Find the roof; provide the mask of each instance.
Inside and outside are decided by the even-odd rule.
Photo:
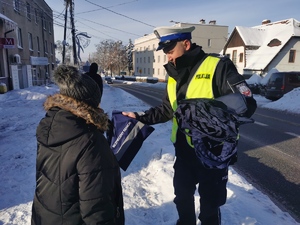
[[[252,27],[245,27],[237,26],[236,29],[240,35],[246,46],[255,46],[260,47],[254,51],[248,56],[247,61],[247,65],[244,69],[259,70],[264,70],[267,66],[274,58],[287,43],[292,37],[300,37],[300,22],[292,18],[288,19],[279,21]],[[281,43],[280,45],[276,46],[269,47],[268,45],[273,39],[278,39]]]

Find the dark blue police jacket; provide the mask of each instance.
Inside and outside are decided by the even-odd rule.
[[[214,99],[197,98],[195,99],[187,99],[179,101],[178,107],[174,114],[178,124],[178,129],[182,132],[191,137],[192,143],[194,146],[195,152],[200,161],[206,168],[213,169],[223,169],[229,166],[233,156],[236,156],[239,131],[239,126],[248,123],[253,123],[255,120],[243,116],[247,109],[246,101],[242,95],[237,93]]]

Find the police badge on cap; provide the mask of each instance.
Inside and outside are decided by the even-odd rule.
[[[170,46],[179,41],[184,40],[189,40],[192,38],[191,33],[195,28],[194,26],[188,27],[176,27],[172,26],[174,27],[159,27],[154,29],[154,33],[159,40],[160,40],[158,48],[156,49],[157,51],[165,48]]]

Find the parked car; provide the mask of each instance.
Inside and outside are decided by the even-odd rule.
[[[113,84],[113,81],[111,77],[105,77],[105,80],[107,84]]]
[[[295,88],[300,87],[300,72],[296,72],[292,71],[294,72],[276,72],[272,74],[271,75],[265,89],[265,97],[268,99],[272,100],[276,100],[280,98],[285,94],[289,92]]]
[[[260,86],[258,84],[254,83],[255,84],[248,84],[249,87],[253,95],[254,94],[260,94]]]

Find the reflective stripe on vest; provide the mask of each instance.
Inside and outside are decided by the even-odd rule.
[[[211,56],[208,56],[200,65],[189,84],[187,90],[185,99],[196,98],[210,98],[210,99],[214,98],[212,84],[214,73],[220,58]],[[177,100],[176,89],[177,83],[171,76],[168,79],[167,89],[170,102],[174,112],[177,108]],[[172,132],[171,136],[171,140],[174,144],[176,141],[176,137],[178,125],[176,120],[174,116],[173,121]],[[187,141],[189,145],[193,147],[191,142],[191,138],[186,134]]]

